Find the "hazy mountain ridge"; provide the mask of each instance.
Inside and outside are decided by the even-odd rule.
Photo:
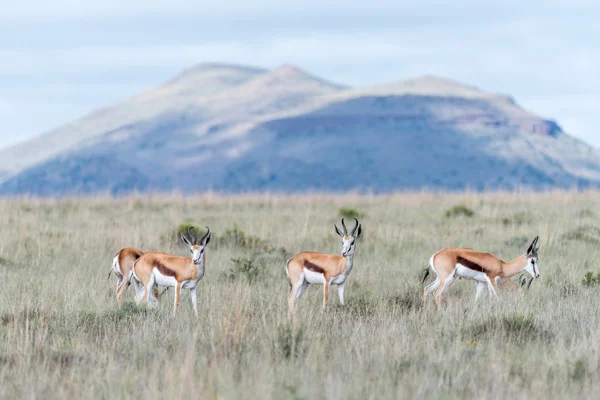
[[[281,191],[342,191],[352,189],[382,191],[428,188],[449,190],[578,187],[598,186],[600,182],[600,152],[563,133],[558,124],[522,109],[509,96],[487,93],[478,88],[435,77],[425,77],[369,88],[349,88],[310,75],[293,66],[286,65],[271,71],[248,67],[217,64],[204,64],[190,69],[158,88],[136,96],[122,104],[94,112],[80,120],[0,153],[0,169],[10,175],[0,186],[0,194],[58,195],[106,192],[120,194],[132,191],[180,191],[189,193],[211,189],[235,192],[260,190]],[[48,143],[58,143],[60,148],[49,149]]]

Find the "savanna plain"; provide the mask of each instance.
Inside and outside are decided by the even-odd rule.
[[[191,398],[214,399],[263,398],[283,399],[486,398],[600,398],[600,192],[551,192],[547,193],[447,194],[416,193],[384,196],[335,195],[277,196],[164,196],[47,200],[35,199],[0,199],[0,398]],[[173,289],[166,292],[155,310],[134,304],[132,285],[125,294],[123,306],[118,310],[114,296],[116,277],[107,278],[115,252],[129,245],[147,251],[164,251],[187,256],[189,252],[178,240],[177,233],[191,225],[211,228],[214,238],[207,248],[206,273],[198,288],[199,317],[194,317],[187,289],[176,316],[172,315]],[[499,300],[485,294],[475,306],[475,283],[461,279],[450,289],[445,309],[438,313],[431,298],[429,310],[422,310],[422,278],[430,256],[444,247],[471,247],[509,260],[523,254],[535,235],[540,235],[539,276],[528,290],[503,291]],[[307,250],[339,254],[341,245],[332,225],[342,217],[358,217],[364,228],[345,290],[345,306],[341,306],[333,286],[326,313],[321,312],[322,287],[311,287],[298,304],[294,319],[288,318],[285,260],[295,253]]]

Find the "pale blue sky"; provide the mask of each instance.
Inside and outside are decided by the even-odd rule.
[[[143,90],[157,86],[193,64],[203,62],[230,62],[268,67],[291,63],[326,79],[354,86],[392,82],[424,74],[435,74],[478,86],[486,90],[510,94],[524,107],[546,117],[555,119],[567,132],[600,148],[600,50],[600,2],[583,0],[485,1],[476,0],[403,2],[399,1],[338,1],[310,0],[301,2],[228,0],[188,1],[181,0],[25,1],[0,0],[0,148],[36,135],[80,117],[93,109],[117,103]]]

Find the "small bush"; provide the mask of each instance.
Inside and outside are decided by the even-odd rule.
[[[589,287],[599,285],[600,283],[600,273],[597,273],[595,276],[593,272],[587,272],[584,276],[582,280],[582,284]]]
[[[232,259],[233,265],[226,273],[226,277],[231,280],[235,280],[241,278],[245,279],[251,283],[257,280],[261,276],[265,266],[260,265],[256,260],[247,258],[240,257]]]
[[[187,237],[188,229],[195,226],[191,220],[186,220],[181,223],[177,225],[177,226],[167,237],[163,236],[161,238],[163,242],[172,242],[176,244],[180,243],[180,233]]]
[[[248,250],[265,249],[269,247],[266,241],[258,237],[250,235],[238,228],[237,224],[234,224],[233,228],[228,229],[216,239],[216,244],[219,246],[226,246],[239,248]]]
[[[467,217],[469,218],[474,216],[475,212],[471,209],[467,207],[464,205],[456,205],[450,208],[451,209],[446,210],[444,216],[447,218],[453,218],[462,216]]]
[[[338,217],[341,218],[351,219],[354,218],[360,219],[364,217],[366,215],[354,208],[348,207],[340,207],[338,211]]]

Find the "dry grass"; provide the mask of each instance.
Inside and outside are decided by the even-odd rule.
[[[229,197],[213,195],[191,198],[178,196],[120,199],[0,200],[0,398],[289,398],[539,398],[600,397],[600,298],[599,287],[581,284],[585,272],[600,272],[600,250],[595,240],[600,193],[543,193],[459,195],[412,194],[388,196],[307,196],[303,197],[255,196]],[[158,310],[134,306],[130,287],[124,308],[117,310],[113,295],[115,281],[106,279],[114,253],[125,245],[186,255],[186,250],[173,241],[172,231],[189,219],[199,226],[209,225],[217,237],[208,250],[207,273],[198,290],[200,318],[194,319],[186,292],[178,317],[171,317],[172,292],[166,294]],[[523,242],[539,233],[541,276],[528,293],[506,293],[499,303],[485,298],[474,308],[474,283],[460,280],[451,290],[448,309],[441,313],[420,310],[421,276],[431,254],[445,246],[467,246],[490,251],[508,260],[524,251]],[[327,315],[320,312],[321,292],[313,287],[300,302],[296,323],[288,321],[286,306],[288,287],[284,270],[285,256],[303,250],[339,252],[339,241],[332,229],[341,207],[349,207],[363,214],[364,237],[358,247],[355,267],[346,286],[346,306],[340,307],[333,288]],[[218,240],[219,235],[236,227],[251,237],[244,241]],[[469,217],[446,212],[461,205],[475,212]]]

